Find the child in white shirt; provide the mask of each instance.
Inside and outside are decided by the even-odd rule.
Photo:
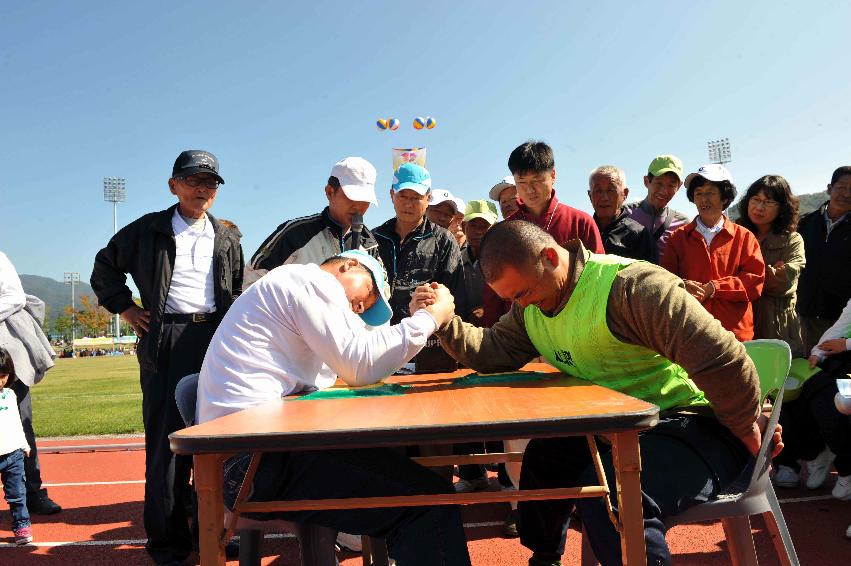
[[[5,498],[10,508],[12,519],[12,528],[16,544],[20,545],[30,543],[33,539],[30,517],[26,503],[26,493],[24,465],[24,458],[30,454],[30,448],[25,437],[18,407],[16,395],[12,387],[16,380],[14,365],[10,353],[0,346],[0,432],[0,477],[3,485]]]

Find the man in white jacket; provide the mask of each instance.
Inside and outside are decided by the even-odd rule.
[[[370,385],[395,372],[421,350],[431,334],[454,315],[454,302],[446,287],[439,287],[437,302],[390,327],[389,289],[383,267],[367,253],[355,249],[330,258],[321,265],[285,265],[272,270],[242,294],[219,325],[205,357],[199,379],[197,415],[200,423],[296,392],[330,387],[334,380],[320,371],[324,363],[349,385]],[[269,453],[263,455],[252,488],[251,501],[384,496],[454,492],[450,483],[391,449],[357,449],[316,452]],[[389,554],[401,565],[470,565],[459,510],[455,505],[434,507],[280,513],[281,518],[326,526],[345,532],[387,538]],[[249,455],[238,455],[225,462],[225,504],[232,505],[248,467]]]

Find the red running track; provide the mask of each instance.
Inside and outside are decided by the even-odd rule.
[[[144,451],[42,454],[43,477],[51,497],[65,509],[54,516],[33,516],[35,544],[22,547],[12,545],[9,513],[4,504],[0,512],[0,566],[12,565],[27,566],[43,564],[64,565],[90,564],[124,566],[150,564],[143,547],[145,534],[141,523],[144,468]],[[839,502],[829,497],[835,474],[821,490],[781,489],[778,493],[802,565],[842,566],[851,564],[851,541],[843,534],[851,521],[851,502]],[[507,512],[507,505],[466,506],[463,513],[472,561],[475,566],[524,566],[530,554],[518,541],[500,538],[501,523]],[[730,564],[720,523],[675,527],[667,534],[676,565],[715,566]],[[299,566],[296,540],[284,535],[273,535],[264,542],[264,565]],[[779,564],[761,519],[754,519],[754,534],[761,565]],[[564,564],[579,564],[579,536],[570,530]],[[141,439],[75,440],[44,442],[44,446],[61,444],[132,443]],[[354,554],[342,554],[342,566],[359,566],[362,560]]]

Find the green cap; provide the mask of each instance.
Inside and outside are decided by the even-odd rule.
[[[498,221],[498,215],[496,205],[492,202],[484,200],[472,200],[467,202],[463,220],[464,222],[468,222],[476,218],[482,218],[489,222],[492,225]]]
[[[684,177],[682,161],[677,157],[673,155],[660,155],[653,159],[648,168],[648,173],[656,177],[657,177],[669,172],[674,173],[682,183]]]

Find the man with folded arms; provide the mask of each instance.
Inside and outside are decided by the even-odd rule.
[[[211,343],[199,377],[197,408],[200,423],[293,393],[330,387],[338,377],[352,386],[370,385],[390,375],[419,352],[437,327],[447,322],[455,311],[452,296],[445,287],[438,286],[435,303],[391,326],[386,324],[392,316],[385,272],[377,260],[360,250],[351,250],[330,258],[321,265],[288,265],[272,270],[245,291],[222,322]],[[343,449],[312,452],[267,453],[261,458],[249,501],[268,501],[452,493],[451,484],[392,449]],[[306,511],[275,514],[283,519],[326,526],[342,532],[387,538],[389,554],[401,565],[470,565],[459,510],[455,505],[382,509]],[[232,508],[250,462],[250,454],[233,456],[225,465],[225,504]],[[328,366],[337,374],[327,378],[321,367]]]
[[[461,362],[480,372],[514,371],[539,355],[561,371],[658,405],[662,411],[658,425],[640,435],[644,523],[648,565],[670,564],[664,520],[688,507],[713,498],[734,482],[759,449],[765,418],[761,413],[758,375],[743,346],[687,293],[681,280],[659,267],[645,262],[589,253],[578,240],[560,246],[551,236],[530,222],[516,221],[497,224],[485,235],[479,257],[485,279],[501,298],[513,301],[511,311],[491,328],[476,328],[455,317],[437,333],[443,347]],[[530,566],[560,566],[570,512],[576,509],[595,554],[604,566],[622,564],[619,537],[600,498],[520,502],[520,541],[534,552]],[[596,473],[585,437],[533,439],[525,452],[520,483],[521,490],[597,485]],[[416,290],[411,308],[429,304],[431,288],[423,286]],[[609,447],[600,445],[610,485],[614,485]],[[776,432],[776,453],[783,446]]]

